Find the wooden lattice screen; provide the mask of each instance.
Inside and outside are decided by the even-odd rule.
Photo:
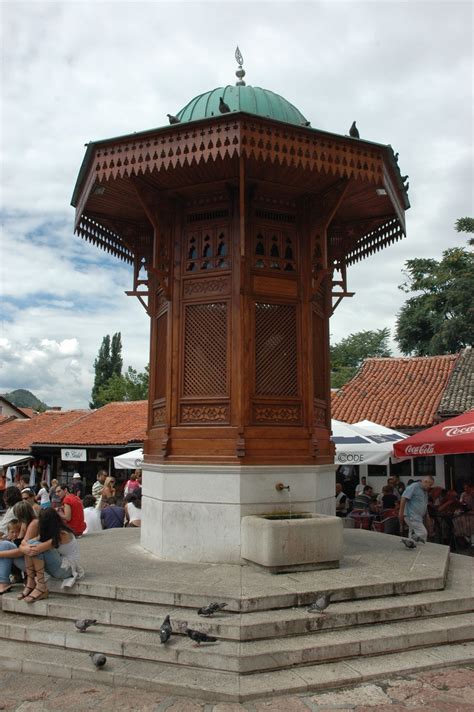
[[[167,313],[165,312],[157,319],[156,326],[156,367],[155,390],[155,399],[165,398],[166,394],[166,369],[167,347]]]
[[[228,340],[227,311],[227,303],[192,304],[185,307],[183,396],[223,396],[228,395],[228,361],[227,344]]]
[[[296,308],[294,305],[285,305],[261,303],[256,303],[255,308],[255,394],[265,396],[298,396]]]

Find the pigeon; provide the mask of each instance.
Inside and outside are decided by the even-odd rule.
[[[231,110],[227,103],[225,103],[222,97],[220,97],[219,108],[220,113],[229,113]]]
[[[206,606],[198,609],[197,614],[203,616],[210,617],[216,612],[224,608],[229,604],[225,603],[212,602]]]
[[[169,124],[171,125],[180,123],[180,119],[177,117],[170,114],[167,114],[167,116],[169,120]]]
[[[172,628],[169,615],[167,615],[161,625],[160,630],[160,640],[162,644],[167,643],[171,636],[172,632]]]
[[[86,632],[87,628],[89,627],[97,624],[97,620],[95,619],[79,619],[74,622],[76,629],[82,633]]]
[[[358,138],[360,137],[359,132],[356,126],[356,122],[354,120],[349,131],[349,135],[354,138]]]
[[[407,549],[412,549],[416,548],[416,543],[411,539],[402,538],[401,540]]]
[[[192,647],[199,647],[201,643],[206,642],[216,642],[217,638],[210,636],[203,632],[187,628],[186,627],[186,632],[188,636],[191,640],[195,641],[195,645]]]
[[[404,187],[406,192],[408,192],[409,188],[409,182],[407,182]]]
[[[302,122],[302,125],[306,127],[310,127],[311,126],[311,122],[309,121],[306,121]]]
[[[401,176],[401,179],[404,184],[408,179],[409,176],[407,175],[403,176]]]
[[[332,593],[327,593],[329,594],[324,594],[317,598],[313,604],[308,608],[308,612],[316,612],[320,613],[324,615],[324,611],[330,603],[330,598],[331,600]]]
[[[107,660],[105,655],[100,653],[95,653],[91,652],[89,654],[92,660],[92,661],[96,668],[101,669],[105,666]]]
[[[394,158],[397,163],[398,163],[399,153],[400,152],[396,152],[394,155]]]

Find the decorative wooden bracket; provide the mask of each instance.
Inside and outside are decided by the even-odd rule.
[[[341,280],[334,280],[334,274],[333,272],[331,298],[337,300],[332,302],[331,316],[344,297],[353,297],[356,292],[349,292],[347,289],[347,274],[345,262],[341,261],[342,262],[334,262],[333,269],[341,272]],[[335,291],[336,288],[340,291]]]
[[[145,266],[149,274],[153,274],[158,279],[159,285],[163,290],[167,300],[171,302],[171,271],[172,267],[171,258],[171,222],[171,208],[169,203],[141,177],[133,177],[132,182],[140,202],[154,230],[154,241],[152,263]]]
[[[316,196],[312,196],[309,211],[309,224],[311,243],[312,281],[312,296],[316,295],[324,279],[331,271],[328,266],[327,228],[333,218],[343,199],[349,184],[348,179],[344,178],[337,181],[327,190]]]

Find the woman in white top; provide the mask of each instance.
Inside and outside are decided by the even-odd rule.
[[[133,493],[128,494],[126,498],[125,508],[126,526],[137,527],[141,526],[142,511],[141,510],[141,494]]]
[[[51,506],[51,502],[50,498],[48,485],[46,481],[41,481],[41,487],[39,491],[35,498],[36,502],[39,502],[42,510]]]
[[[86,524],[86,528],[84,534],[96,533],[102,531],[101,511],[96,508],[96,498],[92,495],[86,495],[83,500],[84,512],[84,519]]]

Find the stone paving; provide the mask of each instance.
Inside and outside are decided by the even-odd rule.
[[[53,712],[99,710],[103,712],[260,712],[322,712],[326,710],[353,710],[357,712],[394,712],[428,710],[432,712],[474,712],[474,665],[382,679],[346,688],[328,691],[262,699],[241,704],[231,703],[209,703],[186,697],[173,697],[128,687],[112,687],[100,684],[100,672],[92,673],[88,682],[50,678],[45,675],[21,675],[12,672],[0,671],[0,710],[20,712]]]

